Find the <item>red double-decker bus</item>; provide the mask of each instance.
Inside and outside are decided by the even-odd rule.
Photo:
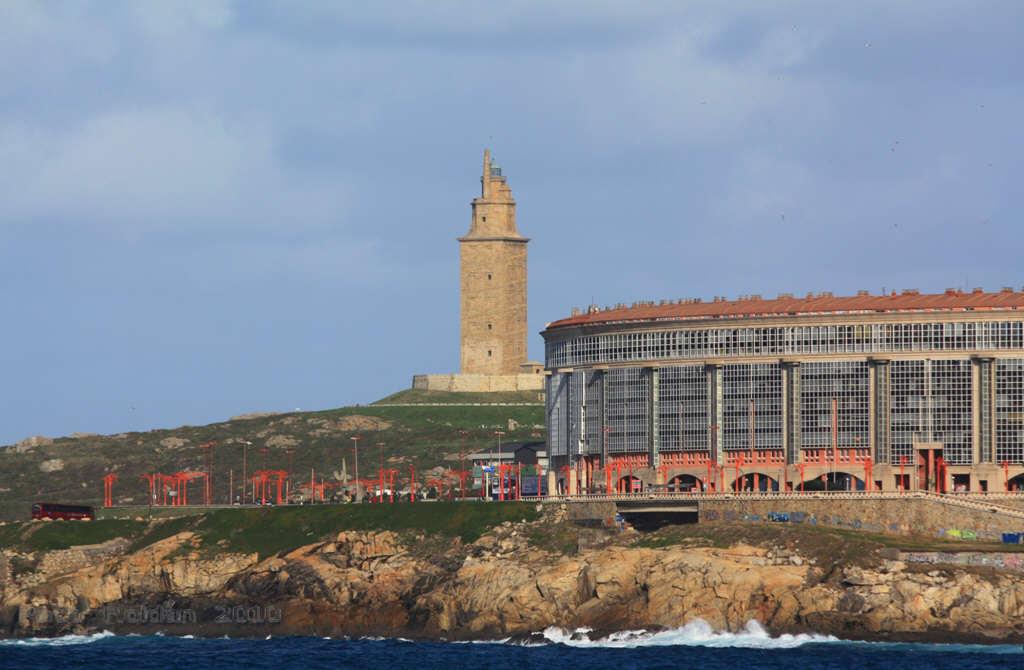
[[[32,519],[82,520],[94,520],[95,516],[93,508],[89,506],[79,505],[72,505],[49,503],[33,503],[31,510]]]

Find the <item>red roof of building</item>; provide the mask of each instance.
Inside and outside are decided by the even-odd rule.
[[[771,299],[752,296],[731,300],[717,298],[710,302],[694,299],[675,301],[645,302],[606,308],[592,307],[588,310],[548,324],[548,329],[607,323],[671,320],[748,318],[790,315],[947,311],[1000,310],[1024,309],[1024,293],[1007,288],[999,292],[985,292],[978,288],[968,292],[950,289],[940,294],[924,294],[911,290],[883,295],[870,295],[866,291],[854,296],[835,297],[830,293],[808,294],[803,298],[785,294]]]

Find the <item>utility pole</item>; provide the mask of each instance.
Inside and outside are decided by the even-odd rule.
[[[243,443],[243,464],[242,483],[241,481],[242,489],[241,504],[244,505],[246,496],[247,468],[247,447],[252,445],[251,441],[245,440]]]
[[[377,445],[379,449],[379,459],[380,463],[379,470],[379,478],[380,482],[379,495],[379,502],[383,504],[384,490],[384,480],[385,474],[384,469],[383,452],[384,442],[378,442]]]
[[[464,461],[465,455],[465,445],[467,434],[467,430],[461,429],[457,432],[460,436],[460,471],[465,473],[465,469]],[[460,499],[465,499],[465,474],[460,477]]]
[[[362,502],[362,497],[360,491],[361,481],[359,477],[358,445],[358,444],[361,437],[357,435],[350,438],[353,442],[354,446],[354,463],[355,469],[356,491],[356,502]]]
[[[204,496],[206,504],[212,504],[214,499],[214,459],[216,440],[210,440],[200,444],[199,447],[204,453],[207,477],[205,484]]]
[[[505,433],[500,430],[496,430],[495,434],[497,437],[497,457],[499,477],[499,498],[503,495],[504,487],[504,475],[501,469],[502,461],[501,438]]]
[[[290,486],[292,478],[293,468],[293,461],[294,447],[289,447],[285,450],[288,457],[288,464],[285,499],[287,501],[290,495]]]

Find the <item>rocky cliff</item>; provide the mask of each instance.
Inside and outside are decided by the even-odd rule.
[[[501,525],[471,543],[419,534],[351,531],[261,560],[256,554],[232,554],[203,546],[191,532],[182,532],[132,552],[121,544],[120,553],[100,552],[92,562],[48,560],[6,552],[0,566],[0,633],[11,636],[50,635],[108,629],[117,632],[264,635],[268,634],[379,635],[457,639],[527,636],[552,625],[566,628],[587,627],[602,631],[677,627],[701,618],[717,629],[736,631],[755,619],[773,633],[814,631],[849,638],[923,640],[1024,641],[1024,573],[1018,571],[905,563],[895,554],[854,561],[810,555],[776,541],[716,546],[673,544],[661,547],[643,546],[639,538],[591,532],[569,553],[539,547],[536,538],[540,522]],[[36,568],[20,576],[10,566],[30,560]]]

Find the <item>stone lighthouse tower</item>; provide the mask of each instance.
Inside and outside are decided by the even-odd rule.
[[[460,246],[460,372],[456,374],[428,374],[413,376],[413,389],[458,392],[541,391],[544,383],[543,365],[527,361],[527,240],[516,227],[515,203],[509,186],[499,167],[493,162],[489,150],[484,151],[480,196],[472,200],[471,224],[468,233],[458,239]]]
[[[527,356],[527,239],[520,234],[516,226],[515,203],[509,186],[499,167],[492,160],[489,150],[484,151],[481,196],[472,200],[472,218],[469,232],[460,239],[460,322],[461,374],[512,375],[520,373]]]

